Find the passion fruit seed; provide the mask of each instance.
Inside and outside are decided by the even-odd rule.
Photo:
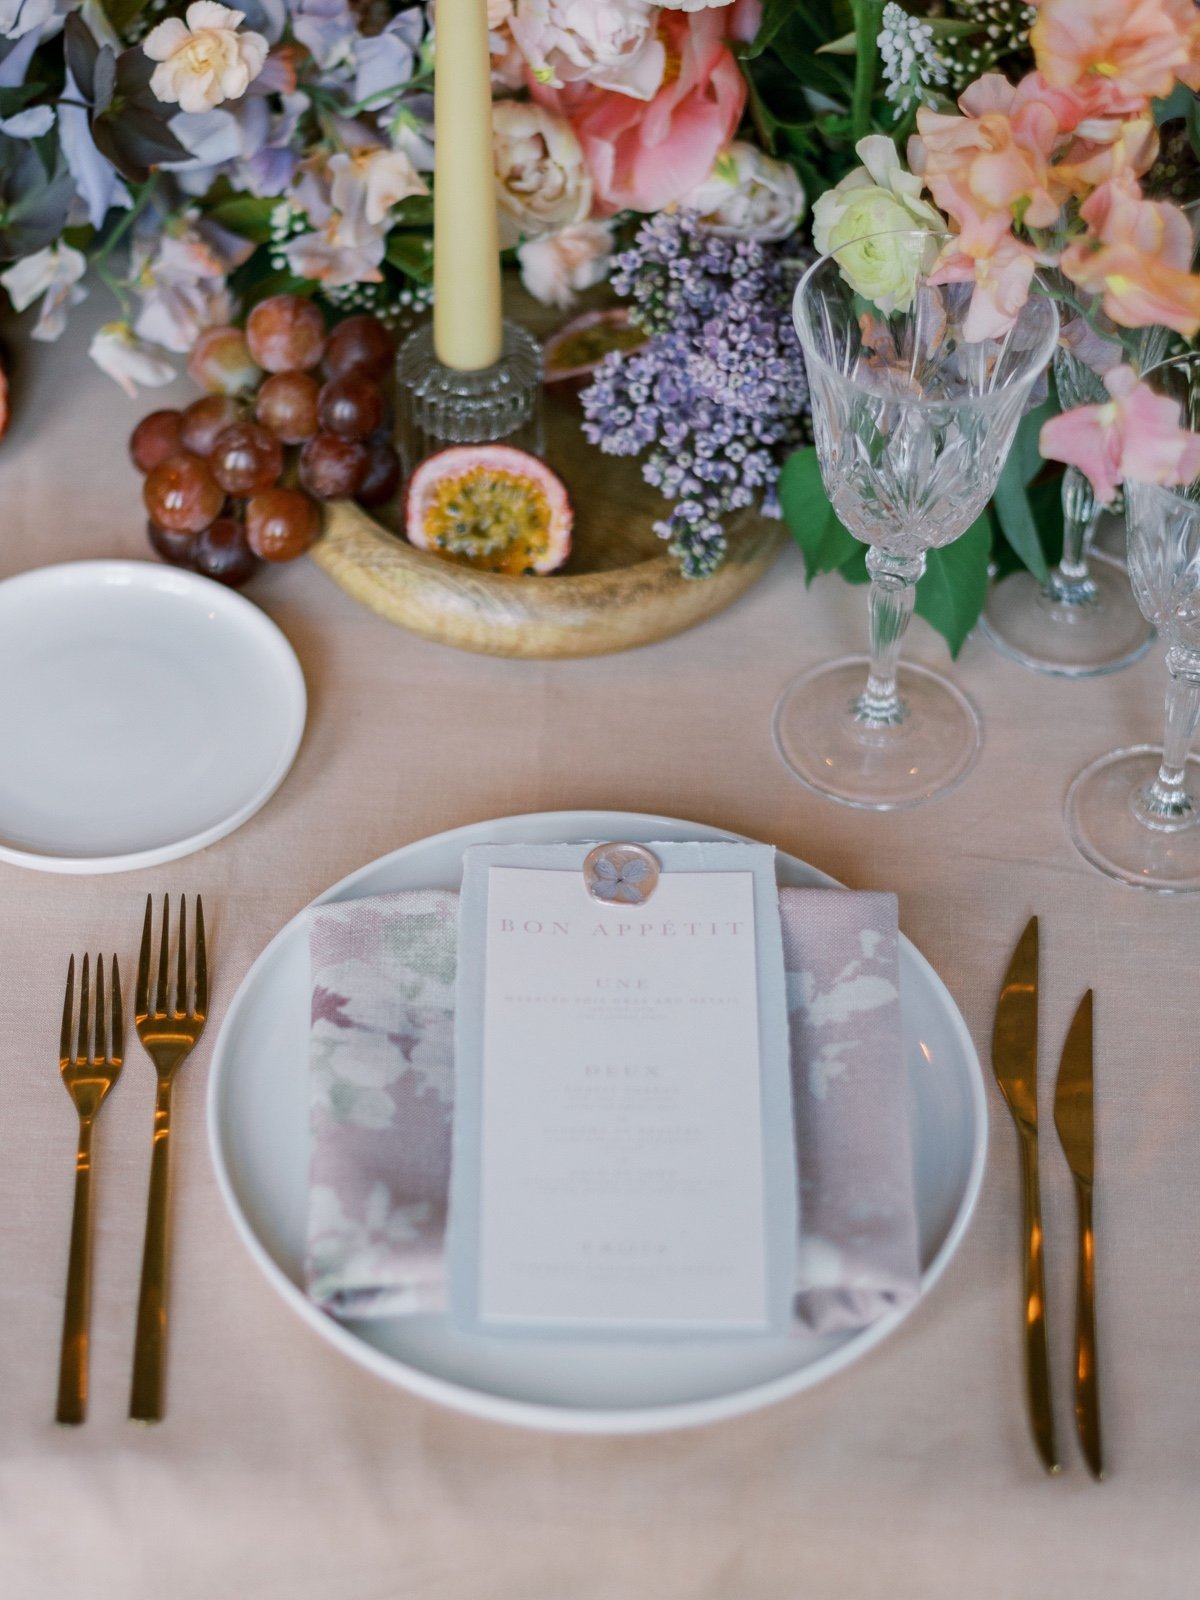
[[[544,549],[552,510],[541,486],[531,478],[478,468],[438,482],[425,509],[424,521],[431,546],[476,560],[524,546],[534,560]]]
[[[626,352],[647,344],[648,336],[641,328],[631,323],[623,325],[608,323],[583,327],[563,340],[555,349],[555,368],[568,370],[596,365],[607,355],[614,352]]]

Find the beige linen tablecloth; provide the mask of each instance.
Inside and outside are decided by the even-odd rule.
[[[1200,1591],[1200,1074],[1200,897],[1168,900],[1115,887],[1082,864],[1062,832],[1061,801],[1073,772],[1106,747],[1157,737],[1163,684],[1161,652],[1116,676],[1075,685],[1030,675],[972,639],[954,671],[986,717],[986,749],[977,770],[952,798],[903,815],[863,816],[809,796],[772,752],[769,715],[780,686],[799,668],[861,643],[865,595],[828,578],[807,591],[791,554],[751,596],[705,627],[659,646],[606,660],[524,665],[459,654],[401,633],[354,604],[307,561],[259,577],[250,590],[296,646],[311,692],[309,728],[293,771],[269,806],[234,836],[167,868],[113,877],[65,878],[0,867],[0,1596],[21,1600],[821,1600],[1185,1599]],[[245,1254],[219,1201],[205,1146],[204,1091],[217,1022],[253,958],[284,921],[333,880],[389,849],[447,827],[516,811],[605,806],[674,814],[770,840],[851,884],[896,890],[903,929],[943,975],[984,1051],[1004,963],[1030,912],[1042,914],[1043,1178],[1051,1339],[1065,1477],[1047,1481],[1029,1443],[1022,1401],[1017,1146],[995,1089],[988,1177],[974,1226],[944,1279],[897,1334],[846,1373],[772,1410],[693,1433],[611,1441],[534,1435],[448,1413],[387,1387],[324,1345],[287,1310]],[[76,1121],[54,1061],[63,969],[71,948],[131,949],[147,889],[204,893],[212,924],[214,1023],[177,1083],[169,1418],[148,1431],[124,1420],[153,1107],[151,1069],[135,1046],[98,1126],[90,1421],[72,1432],[52,1424]],[[17,422],[0,449],[0,577],[70,558],[148,555],[125,435],[141,411],[86,362],[86,340],[101,311],[88,304],[61,346],[24,347]],[[1053,1068],[1075,1002],[1089,983],[1097,994],[1099,1327],[1111,1481],[1091,1483],[1072,1437],[1070,1387],[1074,1254],[1073,1194],[1048,1119]],[[942,644],[917,621],[911,655],[940,665]]]

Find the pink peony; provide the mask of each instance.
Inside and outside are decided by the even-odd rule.
[[[1039,444],[1042,455],[1075,466],[1089,478],[1100,502],[1109,503],[1123,479],[1168,486],[1190,483],[1200,474],[1200,436],[1180,427],[1181,409],[1177,402],[1155,393],[1127,364],[1107,372],[1104,381],[1111,397],[1108,402],[1076,408],[1048,421],[1041,430]]]
[[[658,23],[667,58],[664,85],[648,104],[590,85],[568,86],[559,90],[535,82],[530,85],[534,99],[566,116],[575,130],[593,178],[598,210],[607,215],[625,208],[648,213],[666,208],[703,182],[740,121],[746,98],[745,82],[725,40],[725,7],[694,12],[664,11]]]

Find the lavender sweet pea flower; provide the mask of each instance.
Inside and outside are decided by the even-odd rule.
[[[31,32],[40,37],[47,24],[57,20],[56,0],[0,0],[0,36],[8,38],[19,38]]]
[[[0,47],[0,88],[19,87],[24,83],[29,64],[40,42],[40,35],[31,31],[7,47]]]
[[[353,93],[356,103],[371,99],[378,108],[399,97],[415,73],[416,55],[424,29],[422,18],[418,12],[406,12],[390,21],[381,33],[368,37],[359,37],[354,41],[353,52],[356,74]]]
[[[47,133],[54,124],[54,111],[46,105],[28,108],[7,118],[0,118],[0,133],[19,139],[31,139],[40,137]]]
[[[99,228],[112,207],[127,209],[133,204],[128,189],[109,160],[100,153],[91,136],[88,111],[80,104],[67,104],[68,101],[82,102],[82,97],[69,68],[66,73],[64,92],[58,111],[59,135],[63,153],[79,194],[86,207],[88,219],[93,227]]]
[[[318,66],[324,70],[349,59],[357,31],[356,22],[346,0],[289,0],[292,19],[292,30],[296,38],[309,49]]]

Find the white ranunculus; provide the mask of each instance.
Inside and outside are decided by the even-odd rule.
[[[584,221],[526,241],[517,250],[522,282],[531,294],[542,303],[566,309],[573,303],[576,293],[602,281],[608,273],[613,240],[611,223],[602,221]]]
[[[536,79],[554,87],[579,80],[648,102],[662,85],[666,64],[666,50],[657,33],[659,6],[649,0],[516,0],[509,23],[510,32]]]
[[[903,168],[892,140],[883,135],[872,135],[860,140],[855,149],[864,164],[816,200],[813,207],[813,239],[821,254],[833,254],[848,284],[885,313],[907,310],[911,304],[919,275],[931,269],[940,250],[937,235],[946,231],[946,222],[936,208],[921,198],[921,180]]]
[[[504,249],[515,245],[523,238],[535,237],[584,220],[592,210],[592,183],[578,139],[565,117],[534,103],[502,100],[493,105],[493,144],[501,243]]]
[[[752,144],[735,140],[719,155],[707,180],[679,200],[682,207],[698,210],[705,224],[721,235],[760,240],[783,240],[794,232],[805,210],[805,193],[795,170],[788,164],[771,158]]]
[[[269,50],[266,38],[252,31],[238,31],[245,14],[211,0],[194,0],[185,13],[185,20],[170,17],[153,28],[141,44],[146,55],[158,63],[149,84],[156,97],[164,103],[178,103],[184,112],[208,111],[227,100],[239,99],[262,70]]]
[[[56,341],[65,329],[67,309],[85,299],[87,292],[79,283],[86,269],[86,259],[82,252],[60,242],[17,261],[0,275],[0,282],[7,290],[15,310],[24,311],[38,299],[43,299],[39,315],[31,336],[40,341]]]
[[[127,323],[114,322],[103,325],[93,337],[89,349],[90,358],[132,398],[136,397],[138,386],[159,387],[172,381],[177,375],[174,366],[151,346],[136,338]]]

